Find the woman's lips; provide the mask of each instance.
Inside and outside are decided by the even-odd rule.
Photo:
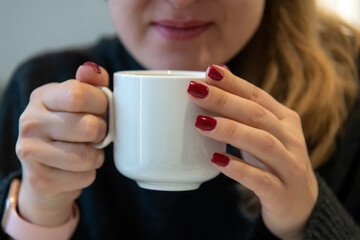
[[[176,40],[187,40],[192,39],[200,35],[208,29],[208,27],[213,23],[206,21],[184,21],[164,20],[158,20],[160,21],[155,21],[152,25],[157,32],[162,36],[169,39]]]

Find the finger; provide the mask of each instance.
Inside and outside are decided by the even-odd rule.
[[[100,141],[105,137],[106,127],[106,121],[100,116],[89,114],[72,113],[62,112],[54,112],[46,116],[48,119],[44,123],[43,129],[45,136],[54,141],[76,142],[81,143],[96,143]]]
[[[288,110],[285,106],[277,101],[269,94],[263,90],[259,88],[245,80],[234,75],[227,69],[219,66],[214,65],[210,65],[206,72],[206,82],[211,85],[215,86],[224,90],[225,91],[249,100],[257,103],[276,115],[280,119],[286,118],[286,113]]]
[[[69,80],[62,83],[55,83],[46,85],[46,89],[43,89],[41,99],[43,103],[49,110],[54,111],[76,112],[79,113],[83,112],[95,114],[102,114],[106,112],[107,108],[107,98],[103,92],[99,89],[93,86],[81,82],[76,80]]]
[[[51,186],[53,181],[54,188],[57,185],[60,192],[69,192],[74,191],[79,189],[83,189],[89,186],[95,181],[96,175],[96,170],[91,170],[84,172],[74,172],[66,171],[54,168],[50,170],[52,171],[51,175],[55,177],[51,181],[50,179],[49,185]],[[58,184],[61,180],[61,184],[59,186]]]
[[[196,126],[200,132],[202,134],[218,141],[225,142],[252,155],[267,166],[278,176],[282,179],[287,179],[291,173],[290,163],[288,162],[292,157],[280,141],[272,135],[265,131],[247,126],[229,119],[217,117],[213,118],[205,116],[199,116],[196,121]]]
[[[285,139],[281,126],[280,120],[272,113],[257,103],[254,102],[227,92],[214,86],[206,85],[203,83],[191,81],[189,85],[188,91],[190,99],[200,106],[212,112],[218,113],[225,117],[250,126],[264,130],[281,140]]]
[[[251,190],[262,200],[271,199],[278,195],[284,187],[284,185],[280,179],[276,176],[269,172],[264,169],[251,165],[240,159],[236,157],[226,153],[215,153],[212,158],[211,162],[212,161],[217,169],[227,176],[242,184],[242,185]]]
[[[76,75],[76,79],[80,81],[81,82],[96,86],[106,86],[106,88],[109,84],[109,75],[107,71],[103,68],[97,65],[96,63],[92,62],[86,62],[77,69]]]
[[[31,161],[23,163],[24,171],[23,171],[25,180],[26,178],[33,189],[34,189],[41,194],[47,196],[65,192],[70,192],[85,188],[91,185],[94,181],[96,177],[96,170],[91,170],[83,172],[76,172],[66,171],[55,168],[49,167],[37,162]]]
[[[88,144],[79,144],[63,142],[55,141],[57,142],[46,142],[39,140],[35,141],[33,140],[29,141],[25,140],[22,140],[21,144],[18,144],[17,152],[19,157],[23,160],[28,161],[37,161],[45,165],[50,167],[68,171],[77,172],[82,172],[97,169],[101,167],[104,161],[104,154],[103,150],[99,150],[95,148]]]

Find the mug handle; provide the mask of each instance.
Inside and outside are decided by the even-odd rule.
[[[114,136],[114,117],[113,98],[113,93],[109,88],[102,86],[98,86],[98,88],[104,92],[108,100],[109,106],[109,123],[108,132],[104,139],[101,142],[92,144],[96,149],[101,149],[107,147],[114,139],[113,134]]]

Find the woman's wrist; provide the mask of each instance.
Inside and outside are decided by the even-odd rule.
[[[63,224],[69,220],[72,214],[74,201],[72,200],[68,200],[52,198],[47,198],[41,197],[36,194],[28,187],[27,188],[26,182],[22,182],[20,188],[17,209],[20,216],[24,219],[29,222],[40,226],[49,227],[54,227],[59,226]]]
[[[67,221],[60,225],[51,227],[47,227],[43,226],[27,221],[22,217],[18,213],[17,209],[20,184],[20,179],[14,179],[11,184],[8,196],[6,200],[6,205],[4,213],[2,219],[2,227],[5,233],[9,236],[14,239],[42,240],[52,239],[55,240],[63,240],[70,239],[73,235],[75,231],[77,225],[79,221],[79,211],[77,205],[73,202],[71,216]]]

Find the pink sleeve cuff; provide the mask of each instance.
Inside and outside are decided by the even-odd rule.
[[[5,232],[11,237],[17,240],[66,240],[70,239],[73,235],[79,221],[80,215],[78,207],[74,202],[73,209],[73,214],[67,222],[62,225],[54,227],[45,227],[33,224],[25,220],[18,214],[17,209],[17,200],[9,196],[7,200],[5,212],[2,221],[2,226]],[[15,184],[14,179],[11,187],[15,187],[14,184]],[[20,180],[16,179],[18,182],[17,184],[20,185]]]

